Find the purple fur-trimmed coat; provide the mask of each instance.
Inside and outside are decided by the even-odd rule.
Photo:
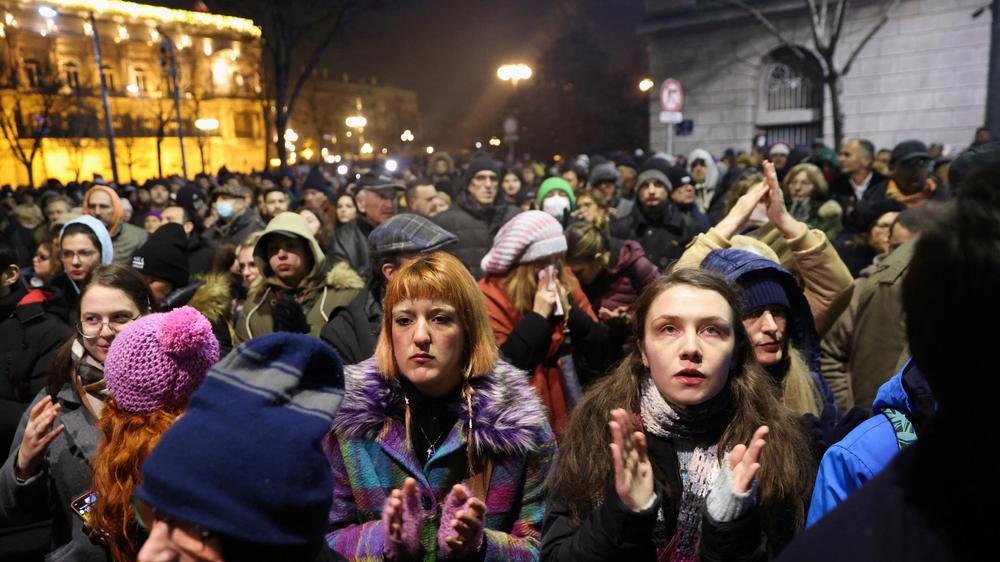
[[[466,447],[469,416],[465,404],[457,406],[458,419],[445,441],[422,468],[405,436],[403,392],[397,383],[381,376],[373,358],[347,368],[347,391],[334,422],[334,430],[322,443],[331,465],[334,487],[334,496],[327,541],[332,549],[349,560],[382,560],[384,533],[381,514],[386,497],[408,477],[416,479],[426,515],[423,527],[424,560],[434,560],[442,555],[435,544],[441,504],[453,485],[467,479]],[[489,375],[473,378],[473,437],[476,454],[492,459],[493,469],[486,500],[484,560],[537,560],[541,525],[545,510],[545,490],[543,486],[556,455],[556,443],[541,403],[524,373],[501,361]]]

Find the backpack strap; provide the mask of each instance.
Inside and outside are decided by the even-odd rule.
[[[893,408],[885,407],[880,412],[888,419],[892,426],[895,434],[899,450],[901,450],[917,441],[918,438],[913,425],[905,413]]]

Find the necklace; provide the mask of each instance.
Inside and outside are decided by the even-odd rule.
[[[422,435],[429,445],[426,451],[426,458],[429,460],[435,453],[441,439],[445,436],[445,432],[441,431],[434,440],[430,439],[424,429],[419,423],[415,423],[415,424]],[[404,395],[404,400],[408,409],[410,405],[409,398]],[[436,417],[432,416],[432,420],[436,423]]]

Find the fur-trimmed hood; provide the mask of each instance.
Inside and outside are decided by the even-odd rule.
[[[327,290],[333,291],[362,289],[365,285],[364,280],[345,262],[341,261],[334,264],[322,279],[322,286]],[[262,276],[258,276],[251,285],[248,294],[248,302],[258,302],[269,287],[268,279]]]
[[[231,314],[232,297],[230,283],[227,275],[219,273],[208,273],[202,276],[198,276],[194,278],[205,281],[193,295],[187,304],[200,312],[207,318],[212,321],[227,320]]]
[[[525,373],[500,359],[490,374],[473,377],[473,422],[472,427],[474,451],[477,455],[502,456],[522,456],[539,449],[539,436],[547,422],[543,407]],[[345,369],[346,394],[335,419],[333,428],[336,433],[349,438],[377,439],[392,420],[402,420],[404,409],[403,392],[398,382],[382,377],[373,357]],[[469,418],[466,406],[461,404],[456,407],[460,427],[468,427]]]

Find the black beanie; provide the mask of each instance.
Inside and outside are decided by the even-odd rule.
[[[478,156],[471,161],[465,174],[464,179],[464,186],[466,189],[477,173],[481,171],[493,171],[499,178],[500,172],[500,166],[493,160],[486,156]]]
[[[132,260],[132,268],[142,274],[171,283],[174,289],[186,286],[189,281],[190,273],[187,252],[187,236],[182,226],[174,223],[167,223],[160,226],[134,254]]]

